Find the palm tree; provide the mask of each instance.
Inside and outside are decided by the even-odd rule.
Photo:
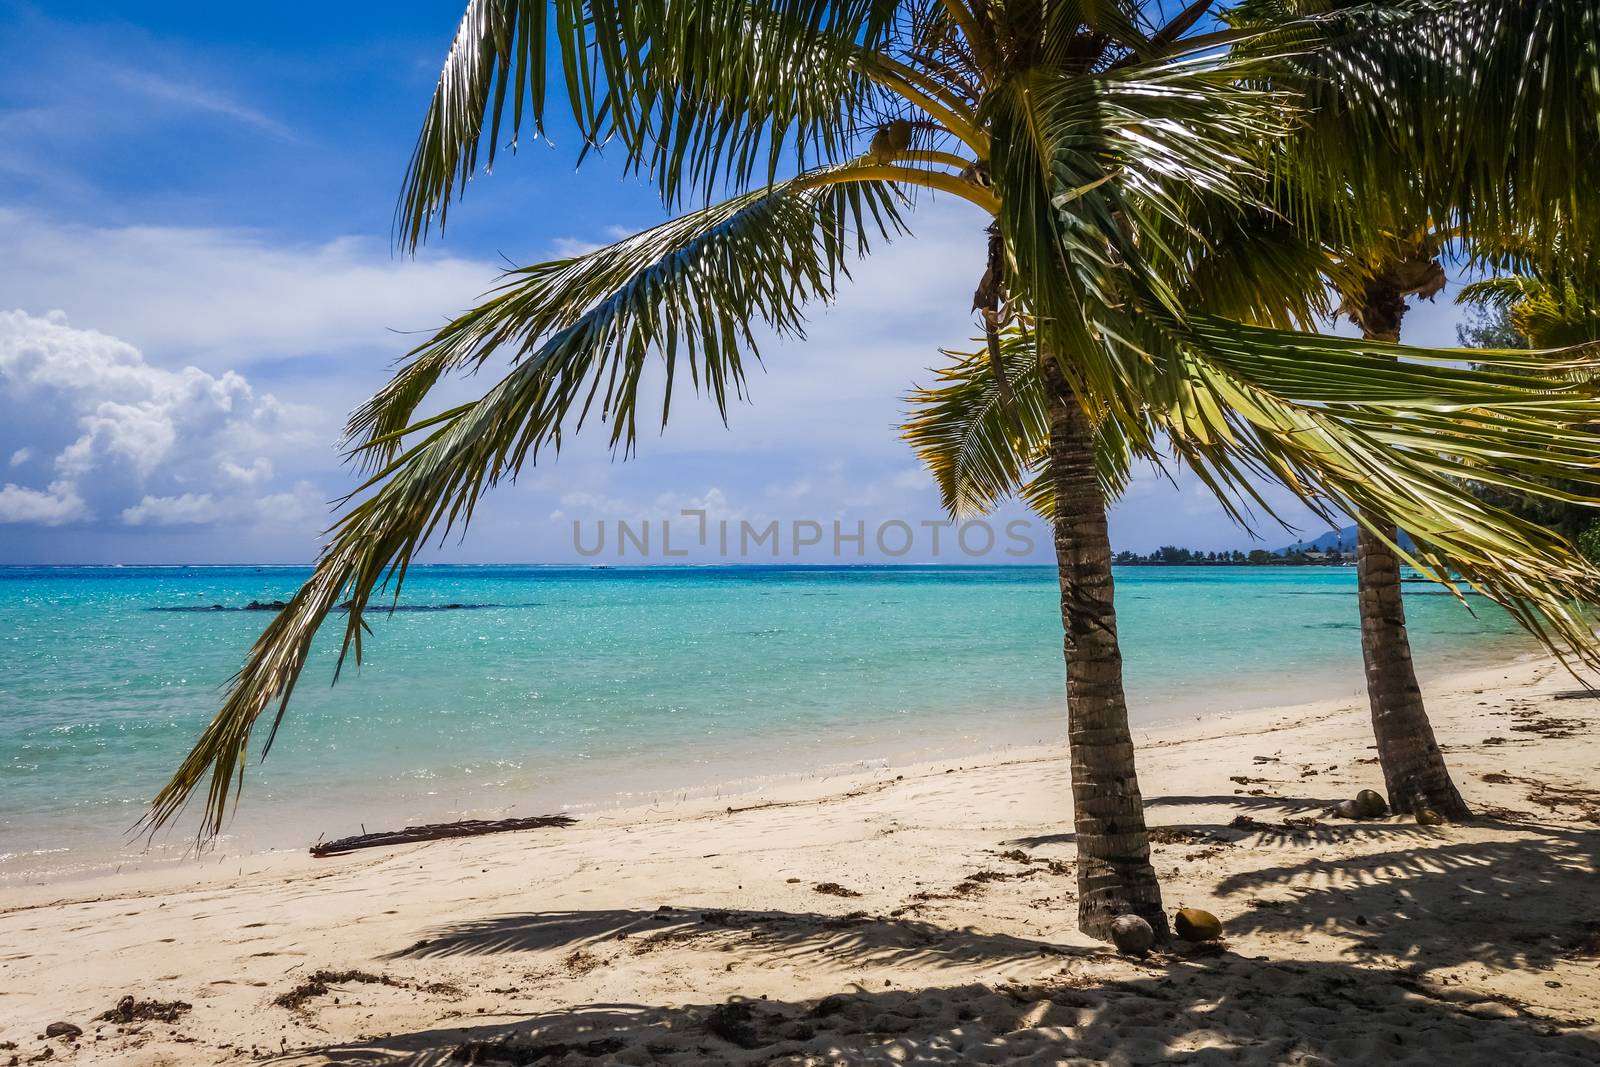
[[[1230,501],[1250,496],[1252,470],[1343,506],[1377,507],[1415,527],[1443,524],[1431,558],[1546,608],[1552,580],[1600,591],[1600,574],[1557,554],[1539,530],[1467,515],[1447,497],[1448,475],[1519,428],[1526,443],[1595,415],[1595,387],[1579,379],[1551,387],[1545,375],[1567,364],[1542,356],[1490,374],[1445,366],[1423,386],[1384,346],[1263,329],[1184,306],[1198,265],[1174,235],[1273,208],[1263,154],[1289,136],[1286,93],[1253,86],[1266,72],[1220,51],[1236,34],[1200,26],[1211,4],[1197,0],[1165,17],[1161,2],[991,3],[986,0],[640,0],[620,8],[602,0],[472,0],[450,51],[403,186],[396,227],[404,248],[423,241],[507,131],[542,130],[554,85],[590,146],[608,145],[628,169],[650,177],[676,218],[590,253],[513,270],[488,298],[432,336],[348,424],[353,453],[370,474],[335,525],[312,576],[256,642],[216,716],[151,807],[150,826],[171,820],[202,782],[210,783],[201,833],[215,833],[241,786],[253,726],[275,704],[265,755],[321,623],[335,604],[348,604],[342,649],[359,659],[372,595],[398,591],[417,548],[469,520],[478,498],[598,413],[617,448],[634,447],[643,368],[654,358],[665,366],[664,423],[680,368],[724,410],[763,334],[799,335],[806,304],[833,296],[853,257],[905,232],[905,210],[934,193],[967,202],[993,222],[980,300],[1003,364],[1002,329],[1023,329],[1043,381],[1058,474],[1055,490],[1080,869],[1080,926],[1097,937],[1124,911],[1166,926],[1148,850],[1116,645],[1103,495],[1086,482],[1090,435],[1122,465],[1168,441]],[[511,369],[477,400],[425,416],[418,413],[442,375],[481,369],[497,352],[511,357]],[[1485,412],[1465,429],[1432,410],[1439,395]],[[1415,438],[1449,425],[1451,456],[1415,452]],[[1600,458],[1587,440],[1557,450],[1575,464]],[[1555,608],[1554,625],[1571,630],[1580,622]]]
[[[1600,145],[1600,12],[1593,4],[1555,3],[1453,5],[1406,0],[1269,0],[1242,5],[1235,23],[1270,31],[1287,17],[1318,16],[1344,26],[1380,27],[1336,49],[1309,51],[1287,63],[1288,81],[1304,94],[1311,116],[1294,147],[1328,178],[1332,196],[1355,199],[1370,217],[1369,235],[1338,250],[1345,268],[1339,309],[1370,339],[1398,342],[1409,298],[1432,299],[1446,284],[1441,254],[1453,250],[1481,260],[1516,238],[1543,267],[1559,265],[1562,227],[1591,234],[1597,201],[1583,163]],[[1402,596],[1400,541],[1395,521],[1379,511],[1358,515],[1357,564],[1362,647],[1373,726],[1390,806],[1399,813],[1430,809],[1450,819],[1471,813],[1452,779],[1428,718],[1411,653]],[[1241,47],[1256,52],[1264,41],[1258,37]]]
[[[1503,315],[1506,326],[1527,343],[1536,348],[1571,347],[1600,341],[1600,306],[1570,278],[1544,279],[1523,273],[1490,277],[1469,283],[1456,295],[1457,303],[1492,310]]]
[[[1541,99],[1550,86],[1589,85],[1596,66],[1595,11],[1582,5],[1525,5],[1512,9],[1398,3],[1361,5],[1356,16],[1384,33],[1352,33],[1339,46],[1290,54],[1288,65],[1273,72],[1275,84],[1290,82],[1311,105],[1306,135],[1290,142],[1291,153],[1302,157],[1291,179],[1319,175],[1290,197],[1301,220],[1321,196],[1335,199],[1320,210],[1336,210],[1353,199],[1364,203],[1368,225],[1331,242],[1326,225],[1298,235],[1304,253],[1328,257],[1318,270],[1298,276],[1312,287],[1295,293],[1292,271],[1276,270],[1273,285],[1260,285],[1262,248],[1253,249],[1244,264],[1255,301],[1277,298],[1283,306],[1267,309],[1237,304],[1239,280],[1226,273],[1240,261],[1210,255],[1209,299],[1236,300],[1225,312],[1243,317],[1288,317],[1305,324],[1323,286],[1332,283],[1344,296],[1341,306],[1369,339],[1397,342],[1408,296],[1433,297],[1446,278],[1436,254],[1441,243],[1468,241],[1475,250],[1492,249],[1518,226],[1549,233],[1565,218],[1589,218],[1580,171],[1562,171],[1577,144],[1599,147],[1593,109],[1585,113],[1581,99]],[[1454,818],[1468,814],[1432,733],[1413,668],[1400,593],[1398,533],[1393,522],[1375,516],[1358,527],[1358,568],[1364,656],[1380,758],[1392,804],[1399,812],[1428,807]],[[1232,22],[1258,31],[1238,46],[1255,54],[1284,45],[1286,33],[1301,32],[1297,17],[1324,16],[1324,34],[1360,24],[1344,10],[1356,5],[1306,0],[1241,4]],[[1395,154],[1408,132],[1420,129],[1455,138],[1450,154]],[[951,462],[940,434],[962,435],[953,426],[913,422],[912,433],[936,465]],[[1413,79],[1436,95],[1419,94],[1403,76],[1381,77],[1385,71],[1415,71],[1421,55],[1425,76]],[[1405,223],[1407,207],[1415,218],[1445,217],[1440,227]],[[1569,482],[1541,486],[1546,496],[1577,492]],[[1570,330],[1553,338],[1572,345],[1593,337]],[[1468,154],[1482,121],[1494,134]],[[1499,99],[1485,87],[1511,86]],[[1520,490],[1488,498],[1504,504]],[[1540,247],[1522,242],[1525,258]],[[1563,206],[1547,218],[1550,202]]]

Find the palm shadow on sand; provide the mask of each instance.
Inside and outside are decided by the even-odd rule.
[[[852,986],[820,999],[799,1001],[744,998],[684,1005],[592,1004],[527,1016],[508,1023],[431,1029],[291,1054],[286,1062],[354,1067],[443,1067],[447,1064],[760,1064],[769,1065],[1012,1064],[1368,1064],[1384,1062],[1478,1064],[1538,1063],[1550,1067],[1577,1067],[1598,1062],[1600,1043],[1534,1016],[1497,1017],[1483,1014],[1484,1003],[1456,1002],[1449,993],[1341,963],[1273,963],[1225,955],[1152,965],[1135,980],[1091,982],[1068,973],[1051,982],[1025,986],[967,984],[878,992]]]
[[[996,965],[1089,951],[1009,935],[943,927],[914,919],[874,917],[861,912],[841,916],[807,913],[664,907],[653,911],[620,909],[591,911],[512,914],[453,924],[410,947],[391,954],[390,959],[524,953],[609,946],[625,956],[647,954],[667,948],[711,942],[737,944],[771,961],[794,957],[855,964],[957,966]]]
[[[1220,882],[1216,891],[1222,898],[1278,889],[1276,906],[1245,911],[1229,920],[1230,931],[1333,935],[1346,943],[1345,952],[1355,957],[1379,954],[1404,960],[1421,971],[1473,961],[1497,968],[1545,968],[1595,932],[1600,919],[1593,906],[1596,872],[1600,865],[1600,832],[1530,822],[1480,821],[1523,834],[1517,838],[1474,842],[1443,839],[1426,848],[1404,848],[1330,860],[1316,859],[1233,874]]]
[[[1484,989],[1451,985],[1434,971],[1466,962],[1530,970],[1591,965],[1591,960],[1562,961],[1600,931],[1588,900],[1600,854],[1600,832],[1536,820],[1477,819],[1504,834],[1495,841],[1452,840],[1448,832],[1397,822],[1335,825],[1311,845],[1358,836],[1391,844],[1371,855],[1326,859],[1314,855],[1229,876],[1217,886],[1218,896],[1241,904],[1226,914],[1230,933],[1331,937],[1343,959],[1302,962],[1246,957],[1224,950],[1145,963],[1131,980],[1103,952],[899,917],[710,909],[610,910],[512,914],[458,922],[388,957],[393,960],[584,951],[601,967],[626,968],[632,956],[684,947],[737,949],[744,962],[804,966],[806,961],[910,967],[953,971],[952,981],[884,991],[850,984],[821,999],[783,1001],[760,998],[761,970],[744,971],[749,996],[684,1004],[593,1003],[482,1025],[432,1028],[291,1054],[287,1062],[358,1067],[442,1067],[446,1064],[834,1064],[847,1065],[1011,1063],[1243,1064],[1247,1065],[1408,1063],[1585,1065],[1600,1062],[1594,1019],[1554,1017]],[[1027,964],[1028,986],[970,982],[974,967]],[[1266,801],[1204,797],[1269,818]],[[1287,843],[1259,833],[1238,847],[1282,848]]]
[[[1427,827],[1393,821],[1348,821],[1327,815],[1326,811],[1345,798],[1319,798],[1235,795],[1163,795],[1145,799],[1146,822],[1152,830],[1186,831],[1233,843],[1248,843],[1257,848],[1340,842],[1356,839],[1385,838],[1425,846],[1438,839],[1438,834]],[[1172,807],[1211,807],[1238,812],[1232,822],[1164,823],[1161,809]],[[1068,832],[1022,836],[1003,841],[1002,846],[1028,848],[1076,845],[1076,833]],[[1287,824],[1284,819],[1316,820],[1316,826]],[[1253,826],[1239,824],[1240,817],[1253,822]]]

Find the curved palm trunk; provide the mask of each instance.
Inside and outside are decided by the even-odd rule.
[[[1146,918],[1162,941],[1167,938],[1167,925],[1150,851],[1127,717],[1115,613],[1106,509],[1093,461],[1091,425],[1048,356],[1045,371],[1050,390],[1049,454],[1055,493],[1054,539],[1061,593],[1075,825],[1078,857],[1079,927],[1092,937],[1108,939],[1112,919],[1129,912]]]
[[[1392,548],[1377,536],[1363,528],[1359,530],[1357,562],[1362,642],[1370,707],[1379,756],[1391,808],[1398,813],[1411,813],[1424,806],[1450,818],[1460,818],[1471,814],[1451,778],[1434,735],[1415,673],[1406,627],[1398,560]],[[1398,536],[1395,526],[1387,525],[1383,532],[1392,541]]]
[[[1358,528],[1357,567],[1363,656],[1373,727],[1390,807],[1397,813],[1411,813],[1425,807],[1453,820],[1472,814],[1452,780],[1428,718],[1410,650],[1403,603],[1398,558],[1389,544],[1364,527]],[[1400,267],[1395,267],[1367,284],[1350,310],[1366,338],[1398,342],[1405,309],[1405,289],[1391,277]],[[1378,523],[1391,542],[1397,542],[1395,525]]]

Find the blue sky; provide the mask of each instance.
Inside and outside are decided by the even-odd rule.
[[[380,384],[413,337],[469,305],[503,267],[594,245],[664,217],[654,193],[602,158],[575,170],[576,144],[559,125],[475,181],[444,234],[413,259],[393,255],[388,238],[394,199],[413,138],[460,12],[459,0],[381,4],[0,3],[0,411],[0,562],[303,562],[312,558],[332,500],[354,484],[335,447],[344,414]],[[914,236],[865,263],[835,306],[816,309],[807,340],[765,346],[766,367],[725,428],[706,404],[680,395],[665,434],[644,433],[635,459],[619,462],[594,433],[490,496],[467,536],[430,553],[440,561],[572,561],[572,523],[671,517],[690,506],[736,522],[911,523],[939,519],[937,495],[896,432],[907,391],[929,380],[941,345],[962,345],[975,328],[966,307],[982,263],[982,219],[966,205],[935,200],[918,204]],[[1173,541],[1206,549],[1250,546],[1199,486],[1148,473],[1112,512],[1115,546],[1143,551]],[[1457,313],[1446,294],[1407,319],[1408,341],[1452,344]],[[484,378],[453,384],[449,396],[466,398],[489,384]],[[906,559],[933,558],[924,538]],[[1295,538],[1266,528],[1269,547]]]

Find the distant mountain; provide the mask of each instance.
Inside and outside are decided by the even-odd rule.
[[[1299,542],[1274,550],[1275,554],[1281,554],[1298,551],[1319,551],[1326,552],[1337,547],[1343,554],[1353,555],[1356,547],[1357,526],[1353,524],[1342,529],[1329,531],[1312,540]],[[1401,547],[1407,551],[1412,549],[1413,543],[1410,537],[1402,531],[1399,538]]]

